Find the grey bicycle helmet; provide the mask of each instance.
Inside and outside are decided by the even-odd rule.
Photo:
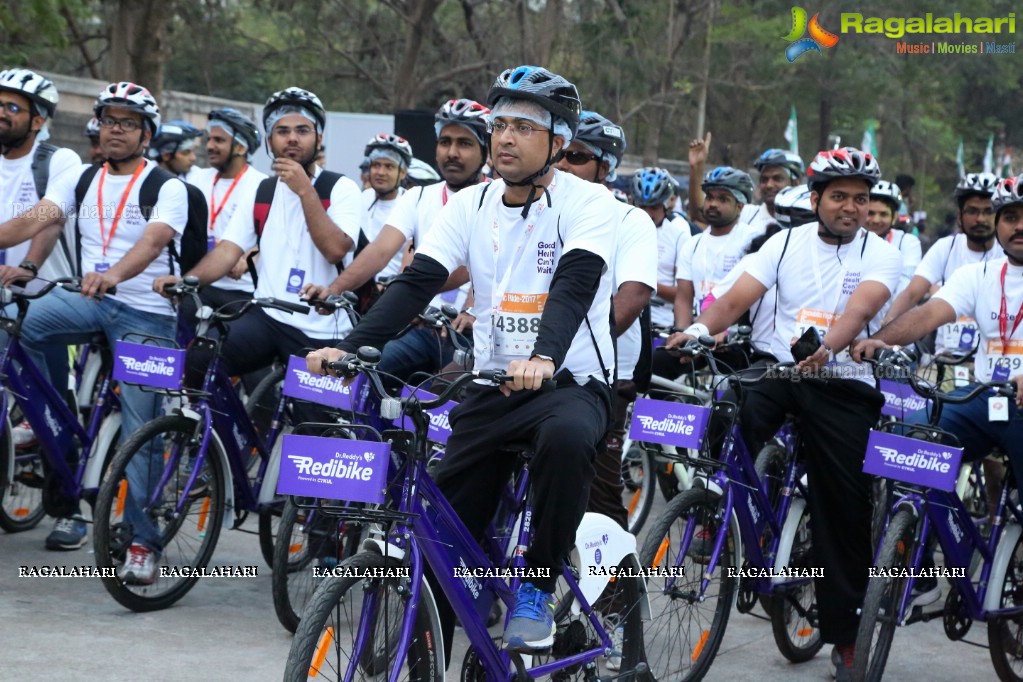
[[[752,200],[753,190],[753,183],[749,174],[735,168],[727,166],[723,166],[714,169],[706,174],[701,185],[704,192],[716,188],[729,190],[739,203],[748,204]]]

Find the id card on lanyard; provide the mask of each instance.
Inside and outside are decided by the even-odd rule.
[[[988,361],[992,371],[992,381],[1005,381],[1018,373],[1023,365],[1023,342],[1013,341],[1012,338],[1023,320],[1023,302],[1013,320],[1013,324],[1010,329],[1005,284],[1008,267],[1008,261],[1002,267],[1000,275],[1001,295],[998,319],[1000,343],[997,349],[991,347],[995,344],[989,341],[987,349],[989,354]],[[990,354],[993,349],[999,351],[997,355]]]

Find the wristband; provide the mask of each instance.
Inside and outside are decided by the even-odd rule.
[[[25,259],[18,267],[29,271],[33,273],[34,275],[38,275],[38,266],[34,263]]]
[[[828,352],[828,360],[831,361],[835,359],[835,354],[832,347],[826,342],[822,338],[821,344],[824,349]]]
[[[685,330],[682,333],[688,336],[691,336],[698,339],[702,336],[710,336],[709,328],[705,325],[701,323],[693,323]]]
[[[474,318],[478,317],[477,316],[473,308],[474,307],[468,307],[460,311],[462,312],[460,313],[465,314],[471,316]]]

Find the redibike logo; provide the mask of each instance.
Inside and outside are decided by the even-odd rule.
[[[449,411],[445,411],[441,413],[430,413],[429,416],[431,426],[449,432],[452,430],[449,422]]]
[[[667,433],[675,433],[690,436],[694,435],[695,429],[695,425],[691,423],[685,423],[685,421],[694,421],[695,415],[687,415],[680,417],[672,415],[660,420],[655,420],[653,417],[644,415],[637,416],[644,430]]]
[[[173,376],[177,369],[173,366],[174,360],[174,356],[163,358],[155,358],[151,357],[144,362],[132,357],[123,355],[118,356],[126,370],[132,372],[148,374],[154,374],[166,376]]]
[[[296,378],[303,387],[304,387],[349,395],[350,391],[350,386],[344,385],[343,379],[327,376],[314,375],[306,371],[298,369],[293,369]]]
[[[928,401],[920,396],[910,396],[902,397],[893,392],[881,390],[885,400],[886,404],[892,407],[903,410],[912,411],[916,411],[925,408]]]
[[[315,462],[312,457],[297,455],[287,455],[295,464],[298,473],[310,476],[327,477],[348,480],[359,480],[368,482],[372,480],[373,469],[368,466],[363,465],[362,460],[366,462],[372,462],[376,454],[372,452],[364,452],[360,460],[359,455],[336,453],[336,458],[327,462]]]
[[[911,455],[900,454],[896,449],[879,446],[875,446],[884,459],[886,464],[892,464],[915,468],[919,470],[946,473],[950,471],[950,462],[939,461],[950,457],[949,453],[935,453],[923,451],[917,452]]]

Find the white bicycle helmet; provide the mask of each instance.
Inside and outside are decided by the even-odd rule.
[[[893,211],[897,211],[902,202],[902,195],[899,186],[894,183],[880,179],[870,190],[870,199],[884,201],[892,207]]]
[[[147,88],[127,81],[112,83],[101,91],[94,106],[94,114],[98,120],[102,118],[104,109],[109,106],[119,107],[140,113],[147,122],[154,136],[161,125],[161,116],[159,107],[154,97]]]
[[[364,156],[369,157],[374,149],[389,149],[398,153],[401,157],[406,168],[410,167],[413,157],[412,149],[408,141],[398,135],[390,134],[378,134],[368,141],[364,150]]]
[[[969,173],[962,177],[955,190],[954,196],[961,210],[966,199],[973,197],[991,198],[1000,184],[1000,179],[992,173],[980,172],[982,173]]]
[[[17,93],[28,98],[37,109],[41,109],[43,114],[48,118],[52,118],[56,110],[59,99],[57,90],[53,83],[36,73],[26,69],[15,68],[0,72],[0,90],[4,90]]]
[[[1009,205],[1023,204],[1023,175],[1015,177],[1007,178],[999,181],[996,186],[992,198],[993,208],[998,212]]]
[[[775,217],[780,226],[786,229],[800,226],[818,220],[811,204],[809,187],[804,184],[796,186],[787,187],[778,192],[775,198]]]
[[[84,136],[92,138],[93,137],[98,137],[100,133],[100,125],[98,120],[94,115],[88,122],[85,127],[83,132]]]

